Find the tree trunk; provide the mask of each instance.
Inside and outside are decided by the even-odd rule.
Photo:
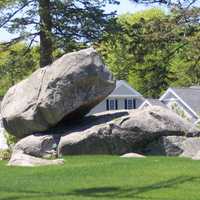
[[[52,21],[50,9],[50,0],[39,0],[39,6],[40,24],[40,67],[43,67],[52,63],[53,58],[52,57],[53,48],[52,41]]]

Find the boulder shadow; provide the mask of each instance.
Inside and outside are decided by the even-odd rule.
[[[47,198],[50,196],[56,199],[57,198],[61,199],[63,196],[63,200],[71,197],[76,198],[91,198],[93,199],[98,198],[103,200],[106,199],[114,199],[112,198],[119,199],[133,199],[140,200],[138,199],[151,200],[151,199],[158,200],[177,200],[170,196],[166,198],[160,197],[153,197],[143,196],[144,193],[156,190],[164,189],[175,188],[179,185],[190,182],[195,182],[200,180],[200,177],[180,176],[168,180],[159,182],[141,187],[116,187],[112,186],[108,187],[94,187],[83,189],[77,189],[70,192],[53,192],[43,191],[25,190],[23,189],[19,190],[12,188],[8,188],[1,186],[0,187],[0,193],[3,192],[7,192],[11,194],[14,193],[13,196],[7,197],[8,198],[3,197],[3,199],[0,195],[0,200],[24,200],[42,198]]]
[[[121,199],[119,198],[125,199],[123,198],[134,199],[152,199],[165,200],[163,197],[158,198],[144,197],[140,196],[144,193],[155,190],[164,189],[174,188],[178,185],[184,184],[184,183],[188,182],[192,182],[199,181],[200,177],[180,176],[175,178],[167,180],[141,187],[130,187],[126,188],[120,187],[97,187],[85,189],[80,189],[72,191],[72,195],[76,196],[80,196],[98,198],[102,199],[107,198],[109,199],[114,198]],[[168,200],[173,200],[170,196],[169,198],[165,199]]]
[[[129,115],[129,112],[127,111],[122,110],[120,111],[115,111],[103,113],[95,114],[97,115],[85,116],[85,117],[78,120],[66,120],[62,121],[56,125],[57,126],[51,128],[47,131],[41,132],[37,134],[39,135],[50,134],[65,135],[75,132],[80,132],[88,129],[94,126],[111,122],[113,120],[115,120],[121,117],[125,117]]]

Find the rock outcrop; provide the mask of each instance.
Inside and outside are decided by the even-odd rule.
[[[46,157],[54,155],[58,156],[67,155],[94,154],[113,154],[122,155],[130,152],[145,153],[151,146],[152,142],[162,141],[162,151],[167,155],[182,155],[192,157],[200,150],[198,141],[200,132],[194,125],[186,121],[173,112],[163,107],[149,107],[141,110],[124,111],[112,111],[85,117],[71,125],[63,123],[56,127],[49,130],[43,135],[31,135],[21,140],[15,145],[12,157],[9,163],[11,165],[32,165],[39,165],[38,157]],[[155,149],[155,144],[153,148],[158,153],[159,148]],[[195,143],[195,149],[193,146]]]
[[[151,143],[149,144],[142,150],[143,152],[144,153],[148,155],[156,155],[173,156],[180,156],[183,152],[184,151],[182,147],[183,142],[188,138],[184,136],[163,136],[155,140]]]
[[[2,102],[1,108],[3,123],[8,132],[20,138],[35,133],[48,130],[62,121],[72,121],[76,119],[79,119],[89,112],[90,110],[112,92],[115,87],[115,82],[112,77],[111,73],[107,70],[100,57],[92,47],[81,51],[67,54],[57,60],[49,66],[37,70],[28,78],[22,81],[9,89]]]
[[[12,156],[9,162],[8,161],[8,166],[13,166],[30,167],[44,166],[48,165],[60,165],[64,164],[64,160],[62,159],[49,160],[45,159],[39,158],[25,154],[21,153],[14,153],[16,154],[12,154]]]
[[[157,155],[176,156],[186,157],[190,158],[199,157],[198,152],[200,152],[200,137],[195,137],[177,136],[163,136],[156,140],[154,141],[147,146],[143,151],[145,153],[151,155]]]
[[[56,156],[57,143],[57,139],[56,136],[52,135],[46,135],[34,134],[36,135],[31,135],[24,138],[17,142],[13,149],[13,154],[20,153],[21,153],[37,157],[41,157],[45,158],[52,157]]]
[[[12,155],[10,160],[9,161],[8,165],[11,166],[15,166],[32,167],[36,166],[53,165],[57,165],[64,164],[64,161],[61,159],[54,159],[58,156],[56,151],[57,147],[57,143],[56,142],[58,138],[54,135],[44,135],[34,134],[36,135],[31,135],[24,138],[17,142],[13,149]]]
[[[106,112],[92,116],[85,116],[90,110],[112,92],[115,87],[115,82],[112,77],[112,74],[107,70],[100,57],[94,49],[90,48],[81,51],[67,54],[60,58],[50,65],[35,71],[30,77],[10,88],[5,96],[1,105],[1,111],[3,123],[8,132],[22,139],[15,145],[9,165],[26,166],[33,166],[57,164],[63,164],[63,160],[46,160],[42,158],[66,155],[91,154],[116,154],[120,155],[131,152],[153,152],[152,149],[158,153],[159,151],[166,155],[179,155],[189,157],[196,159],[200,159],[200,142],[199,137],[200,131],[192,124],[183,119],[173,112],[166,108],[160,107],[150,107],[138,110],[128,110]],[[127,157],[137,156],[134,154],[128,154]]]
[[[87,123],[87,126],[77,125],[68,130],[66,134],[62,136],[58,146],[58,154],[61,155],[88,154],[123,154],[129,152],[134,152],[140,150],[144,148],[150,143],[158,139],[162,136],[195,136],[199,135],[199,130],[194,127],[194,125],[186,121],[173,112],[167,109],[160,107],[151,107],[141,110],[135,110],[127,112],[121,112],[122,116],[114,119],[114,115],[118,114],[119,116],[120,111],[116,111],[111,114],[111,112],[106,114],[107,113],[100,114],[95,116],[94,119],[90,119],[91,122]],[[106,120],[108,115],[110,120]],[[102,123],[99,119],[103,119]]]

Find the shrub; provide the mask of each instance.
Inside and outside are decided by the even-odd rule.
[[[7,150],[0,150],[0,160],[9,160],[11,156],[11,150],[9,149],[5,149]]]
[[[13,146],[15,145],[18,140],[17,138],[9,133],[5,130],[4,133],[4,135],[6,139],[7,144],[10,150],[12,150]]]

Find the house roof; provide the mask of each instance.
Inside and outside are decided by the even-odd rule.
[[[171,88],[189,107],[198,114],[200,113],[200,87],[192,86],[194,87],[182,88]]]
[[[167,108],[165,107],[167,106],[158,99],[146,99],[140,106],[139,108],[143,108],[145,105],[146,104],[150,105],[151,106],[159,106]]]
[[[165,107],[167,106],[158,99],[148,99],[145,101],[147,101],[153,106],[158,106]]]
[[[117,80],[116,83],[116,87],[113,91],[109,96],[137,96],[142,97],[142,95],[130,86],[126,81],[122,80]]]

